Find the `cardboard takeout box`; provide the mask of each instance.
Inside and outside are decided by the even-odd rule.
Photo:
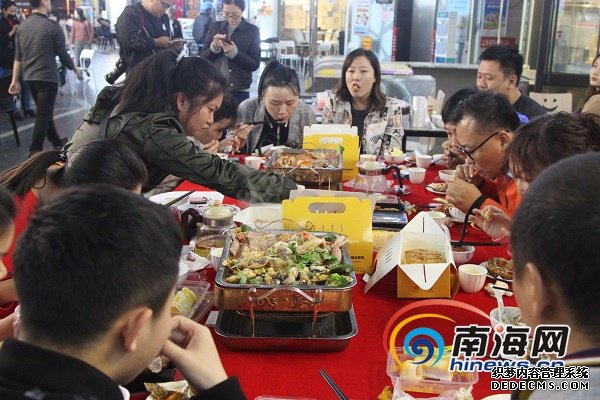
[[[439,225],[425,212],[421,212],[412,219],[402,230],[387,241],[378,253],[375,272],[370,278],[365,288],[365,293],[378,281],[392,270],[397,269],[397,298],[452,298],[458,290],[459,285],[457,269],[455,267],[449,238]],[[433,250],[441,253],[443,262],[439,263],[419,264],[407,264],[404,255],[406,251],[411,249],[422,249]]]
[[[372,264],[372,248],[373,244],[372,233],[372,205],[371,200],[365,198],[361,199],[357,197],[330,197],[297,197],[292,200],[283,200],[283,219],[284,229],[297,229],[296,223],[302,227],[310,227],[317,231],[334,232],[345,235],[349,241],[349,253],[356,273],[370,273]]]

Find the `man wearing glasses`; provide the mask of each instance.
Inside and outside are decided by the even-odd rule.
[[[260,60],[260,34],[258,28],[245,20],[242,16],[245,6],[245,0],[223,0],[223,21],[216,21],[211,25],[205,39],[204,50],[200,55],[212,61],[220,70],[228,81],[229,89],[238,102],[249,98],[249,89],[252,82],[252,73],[259,68]]]
[[[142,0],[141,2],[131,6],[127,6],[117,20],[116,27],[117,40],[120,46],[120,58],[125,61],[127,71],[142,60],[160,50],[169,49],[179,52],[183,49],[184,43],[183,39],[174,39],[170,27],[169,18],[166,12],[173,4],[175,0]]]
[[[456,136],[459,144],[458,148],[465,157],[466,163],[457,167],[455,174],[448,182],[446,199],[461,211],[466,212],[475,208],[481,208],[490,205],[503,209],[508,215],[512,215],[520,201],[515,182],[508,173],[508,167],[505,161],[505,151],[512,138],[513,131],[519,127],[520,121],[518,116],[504,95],[487,92],[480,92],[467,98],[461,103],[460,116],[456,128]]]

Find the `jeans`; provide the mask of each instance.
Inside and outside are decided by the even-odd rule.
[[[43,150],[43,145],[45,137],[55,146],[62,146],[62,140],[58,135],[53,120],[53,115],[56,97],[58,92],[58,83],[39,81],[27,81],[32,96],[37,106],[37,110],[30,149],[30,152],[35,152]]]

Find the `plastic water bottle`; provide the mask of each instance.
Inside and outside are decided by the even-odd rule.
[[[231,130],[227,130],[226,135],[226,139],[228,139],[233,140],[235,137],[235,133]],[[223,151],[226,154],[231,154],[231,153],[233,150],[233,145],[229,144],[231,145],[226,146]]]

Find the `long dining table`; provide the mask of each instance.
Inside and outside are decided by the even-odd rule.
[[[465,293],[460,289],[451,301],[439,302],[424,302],[418,299],[402,299],[396,297],[396,272],[392,271],[373,286],[370,291],[364,293],[365,283],[362,275],[358,275],[358,283],[352,290],[352,301],[358,328],[358,334],[350,339],[347,348],[338,352],[321,352],[299,351],[293,352],[271,351],[234,351],[227,348],[220,337],[214,334],[221,358],[228,374],[237,375],[248,398],[253,399],[265,396],[289,399],[335,399],[336,395],[321,376],[318,370],[325,369],[349,399],[376,399],[386,386],[393,387],[393,383],[386,372],[387,352],[391,329],[407,316],[422,313],[440,313],[456,321],[454,325],[480,324],[489,326],[490,321],[482,316],[497,307],[497,301],[484,290],[474,293]],[[427,170],[425,182],[415,185],[405,181],[412,192],[399,198],[416,205],[429,204],[437,197],[444,197],[426,190],[426,184],[434,181],[439,182],[438,171],[442,168],[432,164]],[[492,257],[511,258],[506,248],[498,246],[475,246],[475,251],[470,263],[480,264]],[[473,398],[481,399],[489,395],[501,393],[490,389],[490,373],[479,373],[479,381],[473,387]],[[439,330],[450,346],[454,327],[438,320],[413,321],[413,326],[426,325]],[[484,233],[469,226],[464,239],[473,242],[490,242],[490,238]],[[201,186],[185,181],[175,190],[211,190]],[[458,223],[449,229],[452,240],[458,240],[464,224]],[[225,196],[224,203],[236,205],[244,209],[248,204]],[[460,306],[466,303],[479,309],[482,313],[473,313]],[[505,306],[516,306],[514,297],[504,297]],[[433,397],[433,394],[411,393],[415,397]],[[399,315],[402,309],[410,305],[413,309]],[[488,277],[485,284],[495,281]],[[401,340],[397,340],[396,346],[402,346]],[[214,272],[208,275],[214,280]]]

